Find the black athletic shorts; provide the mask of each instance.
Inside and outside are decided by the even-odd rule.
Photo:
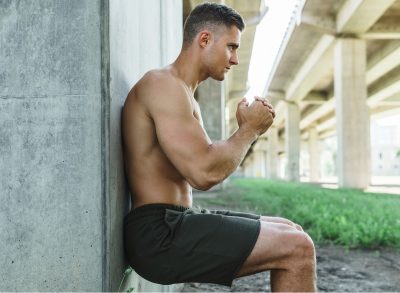
[[[215,211],[162,204],[149,204],[134,209],[126,216],[124,226],[124,244],[129,263],[136,272],[144,278],[154,283],[165,284],[192,282],[212,283],[231,286],[233,280],[255,245],[260,229],[259,215],[226,211]]]

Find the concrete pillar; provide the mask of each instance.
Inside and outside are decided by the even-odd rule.
[[[0,291],[117,291],[127,265],[124,259],[122,239],[122,220],[129,208],[123,168],[120,133],[120,114],[125,97],[132,86],[145,71],[161,65],[178,52],[181,43],[182,19],[182,4],[181,0],[163,1],[159,0],[139,1],[122,0],[116,1],[98,0],[90,1],[70,0],[14,1],[1,1],[0,55],[0,201],[5,204],[0,205],[0,264]],[[132,273],[122,288],[134,287],[136,291],[171,291],[174,287],[151,284]],[[173,39],[162,32],[165,26],[174,31]]]
[[[367,97],[366,74],[366,45],[365,40],[353,39],[342,39],[337,42],[335,49],[335,57],[334,86],[336,101],[337,133],[338,141],[338,152],[337,161],[339,186],[343,187],[364,188],[368,186],[370,177],[370,129],[369,110],[366,101]]]
[[[267,140],[264,138],[260,138],[256,143],[253,148],[254,163],[255,173],[254,171],[255,177],[261,178],[265,178],[267,173],[266,166],[267,145]]]
[[[315,126],[313,126],[307,131],[309,132],[308,145],[309,159],[310,175],[310,182],[317,182],[319,181],[320,173],[320,161],[318,132]]]
[[[225,129],[226,136],[224,137],[228,137],[231,135],[237,130],[238,126],[237,122],[236,117],[237,106],[242,97],[229,97],[229,99],[227,98],[225,99],[226,103],[226,113],[225,117],[226,123],[226,131]]]
[[[252,164],[253,166],[253,160],[252,155],[249,155],[246,159],[246,160],[243,166],[244,170],[244,176],[248,178],[253,177],[253,169]]]
[[[104,206],[106,195],[102,179],[104,174],[103,115],[102,105],[104,82],[102,75],[102,47],[104,43],[101,32],[105,25],[102,13],[101,1],[45,1],[2,1],[0,5],[1,16],[0,35],[0,164],[0,242],[0,291],[102,291],[108,289],[103,286],[106,240],[103,228],[106,220]]]
[[[275,179],[278,177],[279,163],[278,151],[279,147],[278,142],[278,131],[277,127],[271,126],[267,133],[268,138],[267,143],[267,178],[271,179]]]
[[[265,178],[266,174],[265,161],[265,155],[266,157],[265,151],[261,150],[258,150],[253,153],[254,158],[254,162],[253,166],[254,170],[254,177],[259,178]]]
[[[257,176],[256,160],[255,162],[256,158],[254,153],[252,153],[251,156],[252,160],[251,161],[251,176],[252,178],[256,178]]]
[[[217,81],[212,79],[208,79],[201,83],[197,90],[197,94],[196,95],[201,109],[204,126],[211,140],[221,140],[225,135],[225,97],[224,86],[223,82]]]
[[[244,176],[245,177],[249,177],[248,174],[248,169],[247,165],[248,167],[248,163],[249,162],[245,161],[242,166],[242,172]]]
[[[225,138],[226,133],[225,129],[226,125],[225,118],[225,91],[224,82],[217,81],[212,79],[207,79],[201,83],[196,92],[196,96],[201,110],[203,123],[205,129],[207,133],[212,141],[217,141]],[[223,189],[226,185],[228,179],[221,183],[213,187],[212,190],[218,190]]]
[[[286,175],[286,179],[290,181],[299,181],[299,171],[300,149],[300,130],[299,126],[300,122],[300,111],[298,105],[295,103],[290,103],[286,103],[286,107],[285,134],[285,146],[287,157]]]

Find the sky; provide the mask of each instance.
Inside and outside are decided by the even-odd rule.
[[[297,0],[265,0],[265,3],[268,8],[268,12],[257,26],[249,68],[248,81],[249,89],[245,96],[250,101],[252,100],[254,95],[261,96],[263,92],[270,72],[277,54],[295,7],[300,2]]]
[[[399,125],[400,119],[400,114],[394,114],[396,115],[387,116],[389,117],[384,117],[378,120],[377,122],[380,126],[384,126]]]

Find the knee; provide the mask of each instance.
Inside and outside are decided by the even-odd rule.
[[[294,249],[294,255],[295,263],[303,270],[308,268],[313,270],[315,269],[316,261],[315,247],[313,242],[311,238],[307,233],[303,232],[300,232],[296,237],[296,241],[294,241],[295,246]]]
[[[306,257],[314,257],[315,255],[315,247],[313,242],[311,238],[307,233],[303,232],[299,234],[299,241],[298,245],[301,251],[303,251],[303,255]]]

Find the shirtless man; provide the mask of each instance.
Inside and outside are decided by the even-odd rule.
[[[243,20],[237,12],[223,5],[206,3],[196,7],[185,22],[183,46],[180,54],[174,63],[164,68],[146,73],[133,88],[127,98],[123,110],[122,125],[126,171],[132,197],[132,210],[125,219],[125,247],[130,264],[140,275],[151,281],[162,284],[190,282],[205,282],[230,285],[234,278],[267,270],[271,270],[271,290],[276,291],[316,291],[316,263],[313,242],[301,227],[286,219],[225,211],[211,211],[192,208],[192,188],[207,190],[225,179],[238,167],[253,142],[271,126],[275,113],[269,102],[258,97],[251,105],[244,99],[239,102],[236,115],[238,126],[237,131],[225,141],[212,142],[203,128],[199,106],[193,95],[200,82],[210,77],[222,81],[233,65],[237,65],[241,33],[244,28]]]

